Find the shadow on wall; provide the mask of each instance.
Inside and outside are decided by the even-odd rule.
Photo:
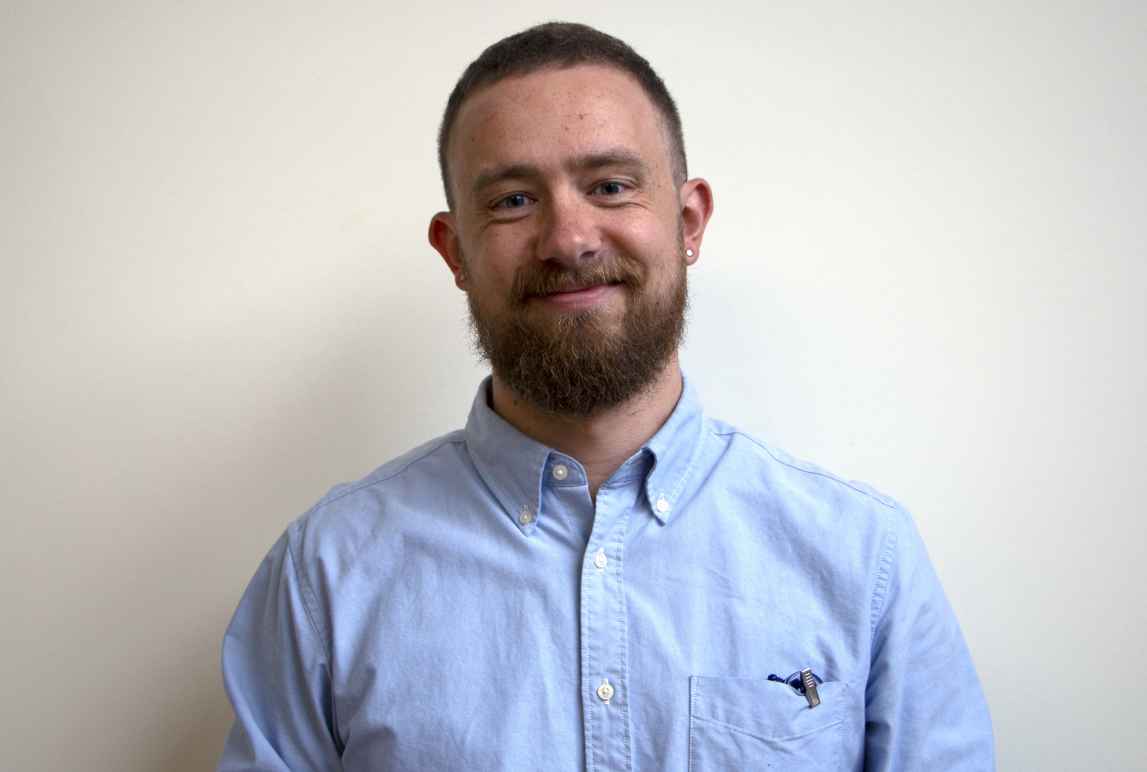
[[[131,730],[121,727],[114,734],[147,738],[121,753],[149,762],[131,769],[188,772],[215,768],[233,718],[219,668],[220,647],[227,624],[259,562],[287,526],[336,483],[354,479],[435,433],[460,426],[481,373],[467,347],[463,298],[452,293],[436,303],[371,302],[325,316],[311,311],[291,320],[297,329],[277,329],[269,341],[232,320],[197,336],[192,356],[170,364],[172,374],[194,374],[194,383],[178,385],[173,375],[148,392],[159,396],[157,433],[138,444],[147,488],[129,505],[140,525],[131,580],[151,576],[151,584],[135,590],[162,630],[148,642],[133,641],[140,660],[131,671],[156,682],[142,692],[152,714],[130,716]],[[140,631],[123,631],[130,639]]]
[[[234,393],[234,399],[200,436],[189,439],[180,480],[166,479],[170,508],[156,519],[169,525],[152,533],[151,555],[163,556],[168,565],[152,564],[150,574],[167,585],[159,594],[168,608],[158,613],[180,630],[166,644],[157,639],[150,656],[155,687],[169,693],[151,696],[159,715],[135,717],[146,737],[147,769],[187,772],[215,769],[233,718],[220,675],[220,647],[228,622],[259,563],[288,524],[312,505],[332,485],[371,466],[377,440],[369,433],[382,405],[393,399],[371,374],[363,372],[364,352],[376,348],[377,329],[398,329],[402,319],[380,319],[356,329],[328,329],[323,348],[267,364],[244,393],[233,383],[214,383],[214,404]],[[379,317],[398,315],[380,310]],[[172,529],[171,523],[193,524]],[[376,359],[372,367],[386,368]]]
[[[216,769],[233,717],[232,711],[220,684],[221,680],[217,667],[213,667],[213,679],[196,679],[195,689],[173,696],[168,711],[179,719],[171,723],[178,729],[166,744],[166,754],[154,768],[172,772],[199,772]],[[220,640],[213,639],[196,644],[196,652],[206,649],[218,653]]]

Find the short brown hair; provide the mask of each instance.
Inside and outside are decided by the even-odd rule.
[[[450,94],[438,135],[438,161],[448,204],[452,210],[454,204],[450,186],[447,151],[451,131],[463,102],[475,90],[513,76],[524,75],[547,68],[566,68],[582,64],[601,64],[615,67],[633,76],[661,113],[669,136],[673,173],[679,184],[687,178],[687,168],[681,120],[675,103],[664,83],[648,62],[623,41],[584,24],[564,22],[547,22],[504,38],[485,49],[466,69]]]

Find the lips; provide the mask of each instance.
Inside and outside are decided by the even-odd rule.
[[[557,289],[546,293],[542,293],[543,297],[547,296],[571,294],[592,290],[600,287],[615,286],[622,282],[602,282],[600,283],[590,284],[567,288]]]
[[[534,301],[544,306],[565,312],[586,310],[595,306],[613,296],[619,287],[621,283],[601,283],[573,288],[563,289],[546,294],[534,295]]]

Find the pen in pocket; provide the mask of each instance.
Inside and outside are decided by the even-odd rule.
[[[820,705],[820,699],[816,684],[823,683],[822,679],[809,668],[805,668],[792,674],[785,679],[773,673],[768,675],[768,680],[784,683],[806,697],[810,709]]]

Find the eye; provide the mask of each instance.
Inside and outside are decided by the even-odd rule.
[[[626,183],[616,180],[607,180],[597,184],[590,193],[601,195],[610,196],[615,196],[624,193],[629,187]]]
[[[529,204],[531,200],[530,197],[523,193],[512,193],[497,200],[493,205],[493,209],[519,209]]]

